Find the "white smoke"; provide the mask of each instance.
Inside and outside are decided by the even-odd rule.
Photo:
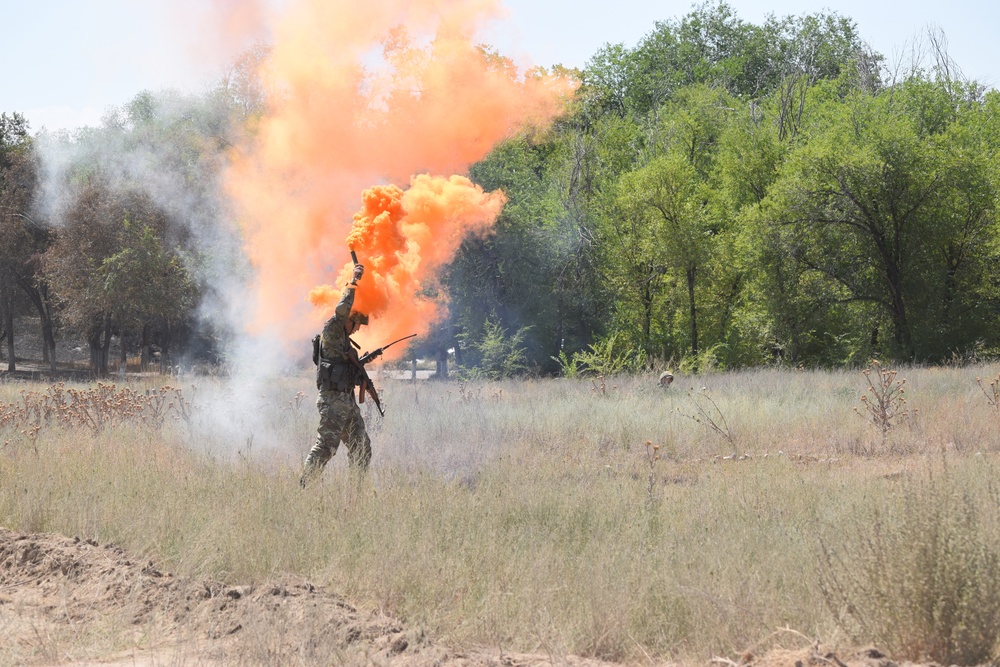
[[[239,141],[240,124],[233,122],[224,96],[217,90],[199,96],[174,92],[141,93],[123,107],[108,110],[100,125],[69,132],[40,132],[35,143],[39,160],[40,186],[35,215],[59,231],[80,192],[77,185],[82,175],[97,171],[111,188],[143,192],[170,221],[171,236],[164,243],[182,243],[190,250],[183,254],[189,272],[203,288],[203,298],[196,313],[198,330],[214,335],[222,355],[223,383],[211,382],[214,392],[198,392],[203,409],[198,420],[199,438],[206,442],[229,442],[233,451],[243,451],[257,436],[257,452],[282,444],[262,442],[260,435],[275,432],[266,425],[275,417],[261,404],[263,395],[272,404],[275,378],[294,378],[303,386],[308,349],[290,359],[285,346],[265,332],[255,336],[247,332],[254,279],[253,269],[244,251],[241,234],[220,184],[229,148]],[[174,365],[184,373],[190,373],[191,361],[174,351]]]

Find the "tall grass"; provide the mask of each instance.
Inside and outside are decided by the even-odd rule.
[[[716,655],[735,655],[783,626],[828,642],[873,642],[900,652],[899,658],[957,660],[948,643],[930,642],[928,626],[898,622],[923,589],[895,583],[872,589],[883,558],[902,579],[917,576],[951,541],[913,545],[927,553],[912,558],[905,546],[920,533],[899,517],[971,516],[967,508],[994,507],[1000,423],[974,378],[996,376],[995,367],[972,369],[904,369],[910,417],[884,432],[854,413],[868,384],[859,372],[800,372],[771,370],[678,378],[666,391],[652,377],[608,379],[602,387],[586,379],[469,384],[385,382],[386,418],[367,413],[376,457],[368,477],[358,479],[347,471],[345,455],[336,455],[318,484],[302,492],[296,482],[316,421],[308,378],[287,378],[258,387],[222,386],[216,380],[190,379],[183,388],[191,415],[161,425],[125,424],[95,432],[56,426],[40,429],[33,442],[10,426],[0,436],[0,525],[23,531],[52,531],[115,543],[156,559],[179,575],[254,584],[285,573],[298,573],[345,595],[356,604],[387,611],[443,641],[621,660],[655,659],[702,662]],[[995,548],[1000,521],[995,510],[953,523],[975,554]],[[725,419],[729,438],[693,419],[699,398],[708,395]],[[973,598],[985,613],[1000,599],[997,587],[983,584]],[[988,559],[947,581],[993,573]],[[896,540],[880,550],[863,547],[888,531]],[[20,386],[0,386],[0,401],[18,401]],[[885,622],[844,612],[867,607]],[[983,636],[985,654],[995,649],[996,636]]]
[[[995,659],[1000,621],[1000,493],[994,484],[992,467],[971,466],[956,476],[949,467],[929,473],[923,483],[906,485],[888,502],[868,509],[869,521],[852,527],[832,544],[824,544],[825,568],[820,572],[822,589],[830,610],[854,638],[878,636],[888,651],[922,660],[931,659],[949,664],[980,665]]]

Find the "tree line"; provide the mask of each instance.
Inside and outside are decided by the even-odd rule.
[[[239,250],[239,238],[219,202],[220,181],[226,153],[249,118],[242,86],[228,77],[207,96],[142,92],[121,108],[110,109],[99,127],[31,136],[23,114],[0,114],[0,334],[6,342],[7,370],[16,371],[13,320],[17,315],[34,315],[40,323],[41,359],[56,371],[56,337],[86,340],[93,374],[107,376],[113,337],[120,337],[119,351],[122,368],[130,351],[138,353],[144,367],[157,355],[162,365],[193,354],[207,361],[218,361],[225,353],[226,319],[206,317],[205,311],[220,312],[220,274],[250,271]],[[246,60],[238,66],[244,75],[249,69]]]
[[[880,357],[902,362],[936,363],[995,355],[1000,345],[997,196],[1000,97],[997,92],[963,77],[939,33],[929,33],[907,62],[889,63],[861,41],[855,22],[834,12],[769,18],[761,26],[741,20],[725,2],[703,4],[682,17],[657,23],[635,47],[608,44],[580,70],[557,69],[581,82],[566,114],[553,127],[512,136],[472,167],[471,178],[488,190],[502,189],[509,199],[492,233],[467,239],[439,282],[449,295],[449,314],[413,352],[437,354],[455,348],[463,373],[488,377],[650,367],[841,366]],[[54,362],[55,336],[67,329],[86,335],[95,372],[106,372],[110,335],[128,336],[138,349],[189,347],[199,340],[225,354],[224,323],[204,324],[205,302],[221,298],[210,273],[220,252],[242,271],[238,249],[220,242],[229,223],[216,195],[225,152],[266,108],[266,93],[252,74],[267,48],[258,46],[235,64],[212,93],[196,98],[144,92],[95,127],[70,136],[30,135],[23,116],[3,113],[0,123],[0,317],[13,369],[12,316],[37,312],[44,357]],[[33,153],[41,141],[66,150],[63,168],[43,186]]]
[[[759,26],[742,21],[726,3],[702,5],[680,19],[659,23],[637,46],[607,45],[579,72],[581,83],[570,114],[544,135],[526,135],[507,141],[474,167],[473,178],[488,188],[502,188],[509,198],[493,237],[468,241],[448,274],[454,328],[473,350],[464,356],[489,374],[506,372],[496,363],[515,338],[522,371],[567,372],[604,366],[739,367],[775,364],[831,367],[864,363],[874,357],[914,363],[937,363],[996,355],[1000,343],[997,203],[998,93],[966,79],[948,55],[943,34],[931,31],[915,45],[910,61],[891,64],[861,41],[854,21],[831,12],[771,19]]]

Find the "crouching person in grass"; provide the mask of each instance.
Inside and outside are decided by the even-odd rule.
[[[356,347],[350,337],[359,327],[368,323],[367,315],[352,310],[357,283],[363,275],[363,265],[355,265],[352,281],[346,287],[332,317],[325,324],[316,346],[314,341],[314,360],[317,364],[317,388],[319,392],[317,403],[320,419],[315,443],[307,455],[299,485],[304,488],[309,482],[320,474],[327,463],[336,453],[341,440],[348,449],[349,465],[362,473],[367,470],[371,457],[371,444],[360,409],[354,394],[354,388],[362,383],[362,372]]]

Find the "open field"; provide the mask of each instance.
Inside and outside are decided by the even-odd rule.
[[[783,649],[806,649],[818,642],[844,652],[874,644],[894,659],[977,665],[995,658],[1000,621],[1000,415],[993,387],[1000,366],[902,369],[906,403],[875,420],[862,373],[766,370],[684,377],[662,390],[651,377],[474,384],[384,381],[385,419],[367,411],[375,455],[368,478],[352,479],[342,454],[335,457],[319,483],[302,492],[296,480],[316,423],[310,377],[233,382],[189,376],[164,393],[155,377],[103,390],[8,382],[0,390],[0,519],[8,543],[0,539],[0,664],[63,664],[126,655],[159,647],[160,664],[462,663],[594,662],[707,664],[714,659],[763,664]],[[59,414],[52,397],[68,391],[88,392],[75,417]],[[41,422],[13,407],[33,403],[50,407]],[[44,555],[46,549],[79,555],[81,565]],[[261,591],[284,591],[279,605]]]

